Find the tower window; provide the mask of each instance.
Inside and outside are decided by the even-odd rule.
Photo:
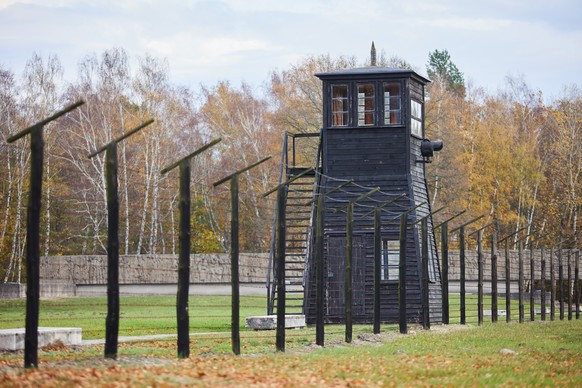
[[[384,125],[397,125],[401,124],[401,100],[400,83],[384,83]]]
[[[371,83],[364,84],[358,84],[357,88],[358,92],[358,108],[358,126],[369,126],[375,124],[374,119],[375,108],[374,104],[375,100],[374,85]]]
[[[390,281],[397,281],[399,277],[400,244],[398,240],[394,240],[382,239],[382,251],[381,276],[381,280]]]
[[[332,85],[332,126],[346,126],[349,124],[348,117],[349,110],[348,89],[348,85]]]
[[[422,105],[419,101],[411,100],[411,133],[416,136],[422,137]]]

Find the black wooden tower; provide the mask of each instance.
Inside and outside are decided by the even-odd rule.
[[[353,300],[353,322],[371,322],[373,315],[373,289],[374,221],[371,213],[374,208],[397,198],[382,210],[381,319],[385,322],[398,322],[399,244],[399,217],[409,210],[406,246],[406,271],[407,321],[412,322],[421,321],[421,233],[419,219],[428,217],[429,286],[430,316],[431,322],[441,322],[441,284],[438,254],[434,237],[425,167],[432,152],[442,149],[442,142],[429,142],[424,135],[424,87],[430,81],[411,70],[371,66],[316,74],[323,82],[323,126],[319,135],[319,148],[311,166],[297,166],[295,160],[295,143],[299,135],[286,135],[283,159],[287,180],[304,172],[307,167],[313,167],[316,173],[304,175],[289,188],[287,214],[288,263],[287,267],[290,300],[298,300],[297,309],[287,308],[288,313],[304,313],[309,324],[315,321],[315,274],[313,229],[315,218],[313,207],[305,197],[325,196],[324,228],[325,319],[329,322],[343,323],[345,310],[344,283],[344,265],[346,254],[346,204],[375,188],[379,190],[355,204],[353,222],[353,251],[352,278]],[[277,309],[271,285],[269,313]],[[293,141],[293,157],[289,157],[289,138]]]

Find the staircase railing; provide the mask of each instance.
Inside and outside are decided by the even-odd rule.
[[[267,315],[273,315],[274,292],[274,288],[271,287],[271,277],[276,269],[274,267],[274,255],[276,240],[275,242],[276,232],[276,222],[278,207],[276,204],[274,211],[273,218],[273,225],[271,235],[271,242],[269,252],[266,284],[267,292]],[[278,182],[279,186],[283,181],[283,171],[287,172],[288,156],[288,143],[289,133],[285,131],[283,146],[282,148],[281,163]]]
[[[313,193],[312,198],[314,199],[311,204],[310,217],[306,248],[306,255],[304,271],[303,284],[305,292],[304,291],[303,309],[304,313],[307,311],[309,299],[309,287],[310,265],[314,255],[314,252],[312,248],[315,244],[315,238],[314,227],[316,207],[316,199],[321,187],[322,179],[321,168],[323,155],[322,154],[322,134],[320,133],[320,138],[315,167],[315,179],[313,187]]]
[[[278,185],[290,178],[290,172],[297,167],[297,140],[301,138],[316,137],[321,137],[320,133],[291,133],[286,130],[282,149],[281,164]],[[275,279],[276,265],[274,258],[276,230],[276,217],[278,209],[276,204],[274,211],[272,232],[271,233],[271,241],[268,261],[267,278],[266,282],[267,292],[267,312],[269,315],[273,314],[275,297],[275,287],[272,286]],[[316,168],[319,166],[321,144],[320,140],[317,157]],[[302,282],[305,287],[305,275]],[[291,139],[291,144],[289,144],[289,139]],[[307,242],[309,245],[309,236]]]

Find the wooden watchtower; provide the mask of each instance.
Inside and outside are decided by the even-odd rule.
[[[441,284],[439,262],[430,214],[431,210],[424,166],[432,152],[442,148],[442,142],[429,142],[424,135],[424,87],[430,81],[411,70],[406,70],[371,66],[316,74],[323,82],[323,126],[321,130],[317,162],[312,166],[316,172],[305,192],[313,192],[313,197],[325,196],[324,227],[325,318],[327,322],[343,322],[345,308],[344,285],[344,265],[346,253],[346,204],[374,188],[379,188],[378,192],[359,202],[355,208],[353,227],[353,274],[352,279],[353,301],[352,313],[354,322],[371,322],[373,315],[373,217],[368,215],[374,208],[395,198],[401,198],[383,208],[381,235],[382,244],[381,287],[381,320],[385,322],[398,322],[399,251],[399,216],[410,209],[406,245],[407,319],[411,322],[419,321],[422,313],[421,300],[421,234],[419,220],[428,216],[429,244],[429,293],[431,322],[441,322]],[[315,274],[313,234],[308,232],[314,224],[314,212],[306,209],[307,219],[301,253],[303,259],[301,291],[303,297],[302,310],[308,322],[313,323],[315,319]],[[287,178],[294,176],[293,168],[287,167]]]

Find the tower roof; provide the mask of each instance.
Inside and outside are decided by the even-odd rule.
[[[430,80],[412,70],[386,67],[371,66],[364,67],[345,69],[329,72],[316,73],[315,76],[323,80],[328,79],[355,78],[360,78],[365,79],[383,77],[393,78],[408,77],[417,79],[425,84],[431,82]]]

